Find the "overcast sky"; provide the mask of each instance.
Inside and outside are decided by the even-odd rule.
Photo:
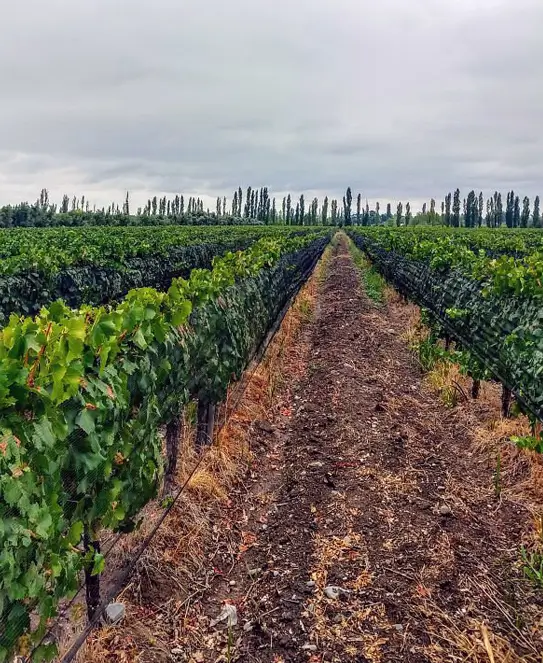
[[[543,3],[539,0],[114,0],[4,0],[0,9],[0,204],[35,198],[44,186],[56,201],[63,193],[84,195],[100,205],[115,200],[121,203],[126,189],[136,205],[155,192],[230,196],[234,188],[266,185],[280,197],[286,191],[341,196],[348,185],[373,201],[411,201],[415,205],[433,196],[439,200],[451,189],[516,190],[522,195],[543,194],[540,183],[543,172]]]

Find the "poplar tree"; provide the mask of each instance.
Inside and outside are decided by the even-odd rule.
[[[446,226],[451,226],[452,220],[451,208],[452,194],[448,193],[445,198],[445,216],[444,220]]]
[[[391,202],[387,203],[386,214],[387,221],[388,220],[392,218],[391,206],[391,203],[389,203]]]
[[[541,225],[540,204],[540,200],[539,196],[536,196],[534,203],[532,222],[534,227],[540,227]]]
[[[520,226],[520,200],[519,196],[516,196],[514,202],[514,210],[513,227],[517,228],[518,227]]]
[[[520,223],[521,227],[527,228],[529,224],[530,214],[530,201],[528,197],[524,197],[523,202],[523,206]]]
[[[246,199],[244,211],[244,217],[246,218],[250,218],[251,206],[251,197],[252,191],[251,187],[248,187],[247,190],[246,195]]]
[[[255,190],[255,199],[253,212],[256,219],[262,220],[264,212],[263,211],[264,207],[263,200],[263,191],[261,187],[260,190]]]
[[[358,193],[357,198],[357,223],[360,224],[361,206],[361,193]]]
[[[406,226],[410,225],[411,219],[412,221],[411,207],[409,202],[407,202],[406,205],[405,224]]]
[[[256,203],[257,193],[253,188],[253,191],[251,191],[251,203],[249,208],[250,212],[250,215],[251,219],[257,218],[256,217]]]
[[[338,204],[337,199],[333,199],[331,202],[331,217],[332,225],[336,225],[337,223],[337,212]]]
[[[453,200],[452,211],[452,215],[451,219],[453,227],[460,227],[460,207],[461,206],[460,199],[460,193],[459,189],[456,189]]]
[[[282,204],[282,217],[284,223],[285,221],[285,224],[287,220],[286,213],[286,197],[283,197]]]
[[[322,223],[323,225],[327,225],[328,217],[328,213],[329,201],[328,196],[325,196],[323,204],[321,213]]]
[[[299,219],[300,225],[304,225],[305,213],[305,199],[303,194],[300,195],[299,203],[298,208],[299,206]]]
[[[376,215],[376,223],[379,224],[380,224],[381,219],[380,218],[380,203],[378,202],[376,202],[376,211],[375,209]]]
[[[312,225],[317,225],[318,205],[318,198],[315,197],[312,202],[311,207],[311,221]]]
[[[290,224],[292,215],[291,198],[290,192],[287,197],[287,205],[286,209],[287,219],[287,224]]]
[[[396,217],[396,226],[401,226],[402,217],[403,211],[403,206],[401,202],[399,202],[397,206]]]
[[[465,221],[465,226],[471,228],[475,226],[478,215],[477,209],[476,207],[477,203],[476,194],[472,189],[468,195],[466,204]]]
[[[479,195],[478,212],[478,225],[480,228],[483,224],[483,215],[484,201],[483,192],[481,191]]]
[[[344,211],[345,225],[351,225],[351,221],[352,199],[352,192],[350,187],[347,187],[346,194],[344,198]]]
[[[501,226],[503,221],[503,211],[502,196],[500,192],[497,193],[496,204],[496,226]]]
[[[505,219],[507,227],[512,228],[514,225],[514,219],[515,195],[513,189],[512,191],[508,192],[507,197]]]
[[[270,211],[271,203],[271,199],[270,199],[268,187],[264,187],[263,190],[264,206],[264,210],[265,218],[266,222],[269,222]]]

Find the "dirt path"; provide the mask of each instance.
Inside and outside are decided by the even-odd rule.
[[[486,661],[492,663],[542,660],[541,624],[534,624],[535,599],[514,566],[528,514],[519,506],[504,499],[497,501],[492,488],[492,468],[485,457],[475,454],[463,412],[448,409],[423,386],[421,374],[401,336],[406,322],[394,307],[377,310],[360,290],[359,277],[343,240],[334,249],[320,293],[318,313],[312,325],[312,353],[307,374],[294,395],[292,413],[287,409],[271,428],[261,427],[257,434],[265,449],[258,477],[214,561],[216,576],[203,600],[190,609],[185,623],[192,623],[198,636],[190,655],[184,647],[176,660],[284,663],[301,661],[374,662]],[[236,606],[238,623],[230,629],[215,620],[226,603]]]

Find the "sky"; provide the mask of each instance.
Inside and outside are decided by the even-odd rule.
[[[171,0],[20,0],[2,3],[0,53],[0,204],[36,199],[42,187],[48,188],[52,199],[81,194],[97,205],[121,203],[128,189],[133,205],[141,205],[153,194],[202,195],[213,209],[215,196],[231,195],[238,186],[268,186],[274,195],[305,192],[306,199],[326,194],[341,198],[347,185],[372,201],[410,201],[414,208],[433,197],[440,201],[449,190],[517,191],[521,196],[542,194],[543,152],[543,88],[541,84],[543,7],[541,0]]]

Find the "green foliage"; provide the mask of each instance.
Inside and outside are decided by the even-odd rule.
[[[543,438],[540,436],[522,436],[524,437],[513,436],[511,440],[518,448],[523,449],[527,449],[539,453],[543,453]]]
[[[455,190],[452,206],[452,210],[451,225],[455,227],[460,227],[460,193],[459,188]]]
[[[465,226],[471,228],[476,227],[478,220],[478,204],[476,194],[472,189],[468,195],[466,203]]]
[[[348,230],[351,236],[360,248],[364,249],[384,276],[397,286],[399,291],[430,310],[446,332],[460,343],[452,359],[460,364],[462,370],[476,380],[495,378],[512,388],[523,408],[539,418],[543,418],[543,306],[543,235],[537,229],[501,230],[480,230],[421,227],[400,229],[381,227]]]
[[[369,298],[376,304],[382,304],[384,300],[384,290],[386,283],[384,279],[353,242],[349,238],[349,251],[356,265],[360,271],[365,291]]]
[[[302,229],[280,227],[239,227],[193,228],[168,226],[153,228],[77,228],[21,229],[0,231],[0,273],[0,289],[3,293],[0,303],[0,323],[12,313],[35,316],[41,307],[61,298],[72,308],[78,308],[84,304],[98,305],[119,300],[133,288],[148,287],[166,291],[173,278],[189,276],[191,270],[197,268],[210,268],[214,257],[232,250],[243,250],[262,237],[271,237],[298,234]]]
[[[540,203],[540,197],[538,196],[537,195],[534,201],[534,206],[533,210],[532,219],[533,226],[537,228],[541,226]]]
[[[411,207],[409,202],[407,202],[406,205],[405,221],[405,225],[408,226],[411,224],[412,218]]]
[[[158,432],[190,398],[204,397],[216,402],[222,399],[230,381],[240,376],[248,359],[300,279],[303,265],[324,247],[328,235],[323,231],[310,231],[294,237],[263,237],[245,252],[229,253],[213,260],[213,270],[194,270],[188,280],[175,279],[166,293],[147,288],[132,291],[117,306],[73,310],[57,301],[34,318],[12,316],[0,334],[0,596],[0,618],[7,626],[0,634],[0,662],[16,650],[19,638],[30,629],[30,615],[35,613],[40,620],[31,637],[39,640],[59,600],[74,593],[82,567],[90,565],[91,573],[100,573],[105,560],[95,552],[87,559],[78,547],[84,529],[95,533],[103,527],[120,532],[135,528],[139,511],[156,493],[162,470],[162,447]]]
[[[396,217],[396,225],[397,227],[401,226],[402,217],[403,211],[403,206],[401,202],[399,202],[397,206]]]
[[[445,271],[457,268],[484,285],[484,294],[527,296],[543,294],[543,234],[536,229],[491,231],[486,229],[473,230],[420,227],[412,227],[403,229],[399,232],[388,226],[363,230],[353,230],[354,233],[363,232],[368,238],[378,240],[380,246],[388,251],[393,251],[410,258],[427,263],[432,269]]]
[[[195,246],[203,244],[234,244],[244,240],[252,242],[264,236],[281,236],[288,230],[283,227],[247,227],[233,226],[197,227],[175,226],[139,227],[120,227],[108,228],[91,226],[83,228],[20,228],[0,231],[0,274],[13,274],[33,270],[45,275],[57,273],[61,269],[76,265],[87,264],[118,269],[126,265],[130,259],[146,257],[151,255],[167,259],[174,248]]]
[[[525,577],[540,587],[543,587],[543,554],[537,551],[532,550],[530,551],[523,546],[521,549],[522,569]]]
[[[442,346],[438,344],[437,339],[432,333],[419,342],[416,347],[419,361],[423,371],[428,372],[432,370],[438,362],[449,359],[449,354]]]

